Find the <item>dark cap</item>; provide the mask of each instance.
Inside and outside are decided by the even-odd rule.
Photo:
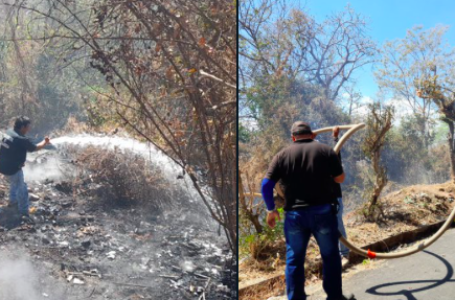
[[[302,135],[312,134],[312,132],[311,128],[309,124],[302,121],[297,121],[293,123],[291,130],[291,132],[293,136]]]

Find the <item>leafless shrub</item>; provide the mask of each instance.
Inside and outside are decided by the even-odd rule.
[[[93,147],[89,147],[77,153],[77,164],[80,169],[80,173],[76,180],[75,185],[81,187],[82,192],[90,196],[103,200],[108,204],[119,206],[141,204],[151,209],[155,209],[160,211],[176,202],[168,191],[169,187],[160,172],[159,168],[146,161],[143,157],[134,154],[121,151],[117,149],[113,150],[100,149]]]
[[[392,125],[393,116],[394,112],[393,107],[389,106],[382,107],[379,103],[375,103],[369,106],[370,111],[367,120],[367,132],[363,144],[363,150],[366,155],[371,161],[371,166],[373,170],[374,178],[370,185],[370,187],[365,190],[365,195],[367,196],[368,200],[367,208],[364,213],[366,218],[371,221],[376,221],[379,217],[374,213],[378,212],[382,215],[381,206],[378,200],[383,189],[388,184],[387,170],[381,163],[381,153]]]

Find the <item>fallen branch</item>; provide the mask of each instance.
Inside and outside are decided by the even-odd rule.
[[[205,286],[202,292],[202,294],[199,298],[199,300],[206,300],[205,295],[205,293],[207,290],[211,280],[211,279],[210,277],[207,281]]]

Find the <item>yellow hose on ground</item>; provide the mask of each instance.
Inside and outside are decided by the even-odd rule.
[[[353,244],[346,239],[339,233],[340,237],[340,241],[348,248],[352,251],[362,256],[371,258],[372,259],[376,258],[389,259],[404,257],[418,252],[423,250],[428,247],[441,237],[446,230],[450,227],[455,218],[455,206],[454,208],[444,224],[441,227],[432,237],[426,240],[421,242],[417,245],[406,250],[398,252],[388,253],[377,253],[369,250],[365,250],[358,247]],[[361,124],[337,126],[342,130],[347,130],[347,131],[338,142],[334,148],[334,151],[338,154],[341,148],[348,139],[357,131],[365,127],[365,124],[359,123]],[[312,131],[317,134],[327,132],[331,132],[334,127],[328,127]]]

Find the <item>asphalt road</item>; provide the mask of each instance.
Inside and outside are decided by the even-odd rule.
[[[380,300],[384,299],[391,300],[455,300],[455,276],[454,272],[455,264],[455,229],[451,229],[444,234],[437,242],[422,252],[403,258],[388,260],[373,269],[363,271],[348,277],[343,280],[343,290],[354,294],[357,300]],[[325,300],[325,293],[321,289],[309,297],[309,300]]]

